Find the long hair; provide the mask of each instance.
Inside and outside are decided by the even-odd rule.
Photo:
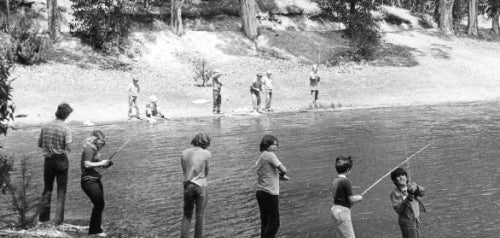
[[[73,111],[72,107],[67,103],[61,103],[60,105],[59,103],[57,110],[55,114],[56,118],[63,120],[66,120]]]
[[[353,162],[351,156],[346,157],[342,156],[340,156],[336,158],[336,160],[335,167],[337,172],[340,174],[345,173],[352,168],[353,164]]]
[[[274,144],[274,142],[278,143],[278,139],[275,136],[271,135],[265,135],[262,139],[261,143],[260,144],[260,151],[262,152],[268,150],[269,147]]]
[[[192,145],[195,146],[200,147],[204,149],[208,148],[210,145],[211,141],[210,137],[207,134],[199,133],[198,134],[194,136],[191,142]]]

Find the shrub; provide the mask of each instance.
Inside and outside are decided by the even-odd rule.
[[[358,60],[365,59],[371,59],[374,55],[376,51],[380,48],[380,43],[381,35],[378,26],[374,20],[369,12],[359,11],[354,14],[349,15],[346,22],[346,35],[351,39],[350,43],[351,50],[354,55],[354,59]]]
[[[22,64],[29,65],[40,63],[44,62],[48,51],[51,45],[49,39],[41,33],[34,19],[36,18],[38,14],[32,11],[28,10],[25,12],[20,12],[13,16],[13,21],[9,30],[11,37],[12,37],[10,46],[12,52],[13,60]]]
[[[80,38],[83,42],[88,44],[97,50],[107,53],[112,53],[121,50],[124,40],[128,36],[129,32],[130,22],[124,13],[125,9],[126,0],[71,0],[72,5],[74,20],[70,25],[70,33]]]
[[[194,62],[194,75],[193,79],[197,82],[201,81],[201,87],[208,86],[206,83],[211,79],[214,73],[213,68],[209,66],[206,60],[204,59],[199,59]]]
[[[12,89],[11,83],[14,79],[11,79],[11,75],[13,66],[11,61],[3,57],[9,57],[9,51],[7,51],[7,56],[0,55],[0,133],[6,135],[7,131],[10,126],[10,122],[14,120],[14,116],[15,106],[14,102],[12,100]]]
[[[10,220],[2,218],[2,222],[13,222],[14,226],[25,229],[34,226],[37,217],[41,210],[42,200],[40,196],[35,196],[30,193],[30,186],[31,176],[28,170],[28,161],[30,159],[26,156],[22,156],[19,174],[17,178],[18,180],[16,184],[12,182],[10,172],[13,171],[12,166],[12,162],[10,162],[10,168],[7,162],[1,163],[2,161],[14,161],[13,156],[6,156],[2,153],[0,157],[0,169],[6,168],[0,174],[0,180],[4,181],[4,186],[9,193],[11,197],[11,205],[10,207],[15,213],[5,215],[7,217],[17,215],[17,219]],[[2,164],[7,164],[7,166],[2,166]]]

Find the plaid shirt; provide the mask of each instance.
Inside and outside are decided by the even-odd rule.
[[[39,141],[41,141],[41,148],[43,149],[43,153],[44,157],[50,157],[55,154],[66,154],[66,145],[72,142],[71,132],[68,126],[63,123],[63,121],[57,119],[44,125],[41,130]]]

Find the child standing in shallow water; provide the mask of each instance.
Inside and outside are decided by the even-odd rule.
[[[425,208],[418,198],[424,196],[425,192],[425,188],[414,183],[409,183],[407,172],[402,168],[396,168],[391,174],[391,178],[396,188],[391,192],[390,196],[393,208],[398,214],[398,221],[402,234],[403,238],[419,238],[419,226],[420,222],[419,217],[420,212],[425,212]]]
[[[286,168],[277,157],[274,152],[278,150],[278,142],[277,138],[271,135],[265,135],[260,144],[260,148],[261,154],[256,162],[257,183],[256,184],[256,197],[259,205],[261,224],[261,238],[275,238],[280,226],[279,207],[279,179],[287,180],[289,178],[284,174],[288,171]]]
[[[354,238],[355,235],[352,224],[350,207],[356,203],[362,201],[363,197],[360,195],[352,195],[352,187],[347,177],[351,170],[352,166],[352,157],[341,157],[336,158],[335,168],[339,175],[333,180],[333,196],[334,204],[331,209],[331,214],[334,222],[335,238]]]

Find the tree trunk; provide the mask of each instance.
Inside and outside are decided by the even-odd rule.
[[[439,26],[442,32],[446,34],[452,34],[454,33],[453,26],[452,9],[453,9],[454,0],[439,0],[439,11],[440,15],[439,22]]]
[[[470,35],[478,36],[478,21],[477,17],[478,11],[477,12],[478,6],[478,0],[469,0],[468,19],[468,26],[467,33]]]
[[[459,24],[462,18],[462,5],[464,0],[455,0],[453,7],[453,11],[452,16],[455,24]]]
[[[58,35],[58,23],[57,4],[57,0],[47,0],[48,18],[48,30],[50,38],[54,40],[57,39]]]
[[[10,6],[9,1],[11,0],[5,0],[6,2],[6,32],[9,33],[10,31],[10,26],[9,22],[10,14]]]
[[[356,13],[355,7],[356,5],[356,0],[350,0],[350,13],[351,15]]]
[[[240,0],[240,12],[242,23],[243,30],[246,36],[251,39],[255,39],[258,35],[257,21],[256,20],[255,1],[253,0]]]
[[[500,0],[491,0],[492,10],[492,30],[495,35],[500,35],[499,26],[500,7]]]
[[[181,11],[184,0],[172,0],[171,5],[171,25],[172,31],[176,34],[180,36],[184,34]]]

